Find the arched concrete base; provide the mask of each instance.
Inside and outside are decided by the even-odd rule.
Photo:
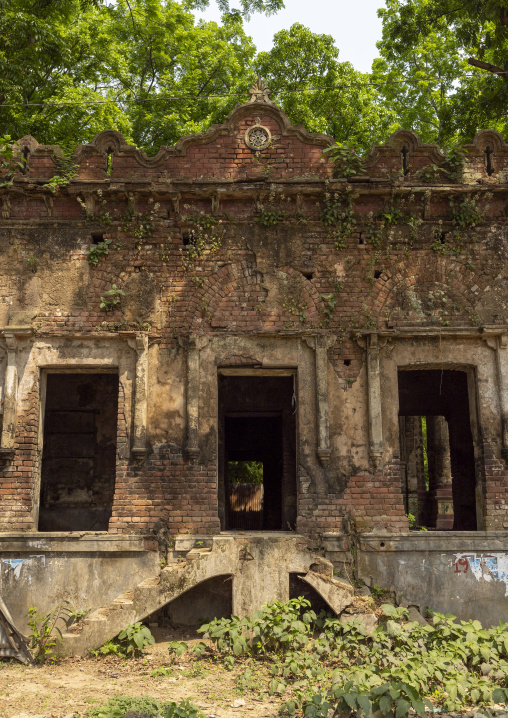
[[[144,581],[116,598],[112,603],[97,610],[87,617],[79,633],[65,633],[58,649],[59,656],[79,655],[96,648],[115,636],[128,625],[145,618],[190,589],[208,579],[219,576],[233,576],[233,613],[240,616],[250,615],[264,604],[289,599],[289,573],[306,574],[310,583],[337,613],[353,601],[353,588],[334,579],[332,564],[321,557],[313,555],[307,546],[307,538],[291,533],[279,533],[246,532],[241,534],[220,535],[198,540],[193,537],[180,536],[176,539],[172,562],[157,575]]]

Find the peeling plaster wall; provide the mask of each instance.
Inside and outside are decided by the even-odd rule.
[[[3,535],[0,553],[0,592],[19,630],[28,634],[28,606],[36,606],[41,612],[49,612],[64,600],[69,600],[75,610],[95,609],[110,602],[121,593],[129,590],[143,580],[157,575],[159,569],[157,552],[146,551],[143,541],[115,541],[106,534],[88,533],[88,547],[83,547],[78,536],[71,537],[64,534],[45,535],[42,539],[27,538],[23,541],[19,535]]]
[[[440,613],[452,613],[462,620],[475,619],[480,620],[484,626],[492,626],[505,621],[508,607],[508,559],[505,539],[498,535],[481,532],[471,534],[469,540],[460,532],[448,532],[446,536],[417,534],[405,535],[396,538],[380,535],[366,534],[362,537],[359,558],[359,575],[371,586],[374,582],[395,592],[400,601],[417,606],[423,613],[426,607]]]

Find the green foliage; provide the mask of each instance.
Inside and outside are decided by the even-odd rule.
[[[250,484],[259,485],[263,484],[263,462],[257,461],[228,461],[228,483],[233,484]]]
[[[461,183],[463,176],[463,172],[466,161],[466,154],[460,147],[452,147],[445,155],[445,160],[443,166],[438,166],[434,164],[429,165],[422,168],[416,172],[415,177],[420,181],[431,184],[445,181],[448,182]]]
[[[109,253],[109,247],[112,241],[111,239],[106,239],[90,246],[88,250],[87,255],[88,261],[91,266],[97,266],[101,258],[107,256]]]
[[[380,102],[377,90],[369,85],[369,74],[359,72],[348,62],[339,62],[339,51],[330,35],[314,33],[300,23],[295,23],[288,29],[283,29],[275,34],[271,51],[259,53],[253,63],[255,73],[261,75],[272,91],[272,99],[279,104],[293,122],[302,124],[310,131],[328,134],[337,141],[364,151],[386,134],[395,117],[390,108]]]
[[[27,161],[19,154],[19,146],[17,142],[12,142],[10,134],[0,138],[0,189],[9,187],[12,185],[15,174],[23,172]]]
[[[338,301],[335,297],[335,293],[331,293],[329,294],[320,294],[320,298],[324,300],[324,305],[323,310],[327,321],[330,321],[332,318],[334,308]]]
[[[484,220],[488,205],[486,202],[493,196],[488,192],[483,194],[476,193],[469,196],[465,195],[458,197],[450,196],[449,201],[450,207],[452,211],[452,218],[453,232],[456,237],[460,238],[463,231],[474,228]],[[483,205],[479,204],[483,200]]]
[[[173,641],[168,644],[168,650],[170,657],[174,660],[179,657],[188,650],[188,644],[183,641]]]
[[[35,256],[31,256],[27,258],[27,265],[32,273],[36,273],[37,272],[38,264],[38,260]]]
[[[195,706],[190,703],[189,700],[183,700],[178,703],[171,701],[161,701],[157,699],[145,696],[141,697],[117,696],[107,701],[105,705],[91,709],[85,714],[87,718],[122,718],[127,712],[134,712],[146,716],[159,716],[162,718],[205,718],[203,713]]]
[[[337,141],[335,144],[327,148],[323,151],[323,155],[327,155],[334,162],[335,168],[335,174],[339,177],[349,178],[360,175],[366,172],[363,166],[361,158],[358,156],[354,147]]]
[[[111,288],[105,292],[105,296],[101,296],[99,306],[102,311],[108,312],[114,309],[120,302],[122,296],[125,296],[125,292],[117,287],[114,283]]]
[[[408,520],[408,524],[410,529],[415,527],[416,523],[416,517],[411,513],[407,513],[406,516]]]
[[[133,623],[120,632],[118,636],[118,642],[125,646],[127,655],[132,656],[141,655],[147,646],[153,644],[155,640],[149,628],[140,622]]]
[[[260,206],[259,212],[258,221],[265,226],[273,226],[287,219],[287,215],[285,211],[276,209],[272,207],[265,208],[264,206]]]
[[[155,642],[154,638],[149,629],[140,622],[137,622],[126,627],[126,629],[122,630],[117,637],[108,641],[102,646],[95,650],[89,651],[93,657],[101,657],[111,655],[116,655],[122,657],[135,657],[143,654],[145,648]]]
[[[41,612],[36,607],[30,606],[28,610],[28,624],[30,628],[29,641],[29,647],[36,662],[43,662],[47,658],[51,651],[56,645],[58,640],[62,638],[62,633],[57,623],[63,621],[71,615],[72,610],[68,601],[64,601],[48,612]]]
[[[189,242],[186,248],[186,255],[183,260],[183,267],[184,271],[189,271],[194,267],[195,263],[203,258],[208,251],[211,254],[216,254],[220,249],[222,245],[223,235],[223,227],[222,220],[217,220],[210,215],[196,210],[189,214],[183,215],[182,219],[191,224],[191,228],[189,232]],[[215,229],[213,229],[215,225],[220,225]]]
[[[208,229],[215,225],[217,221],[213,216],[208,214],[203,211],[199,211],[188,215],[184,215],[183,219],[193,223],[204,229]]]
[[[381,606],[386,620],[369,635],[361,622],[354,619],[346,623],[321,613],[318,617],[304,598],[264,606],[251,618],[216,619],[198,629],[209,639],[226,668],[231,668],[237,660],[248,660],[248,667],[241,682],[241,690],[256,690],[258,683],[252,679],[256,664],[269,669],[268,690],[270,695],[287,695],[280,712],[286,715],[303,715],[310,718],[326,718],[332,710],[334,715],[356,714],[367,717],[379,711],[378,715],[402,718],[411,710],[423,717],[426,706],[451,711],[488,706],[495,702],[504,702],[508,691],[505,687],[508,674],[508,623],[484,630],[478,621],[459,621],[452,615],[432,614],[432,623],[423,626],[409,620],[407,610],[386,603]],[[387,593],[374,585],[372,595],[381,598]]]
[[[56,166],[56,171],[54,175],[43,187],[50,189],[54,194],[61,188],[66,187],[77,174],[79,166],[70,159],[56,153],[52,155]]]
[[[426,142],[437,142],[442,146],[453,146],[457,141],[470,140],[481,127],[490,127],[504,133],[507,129],[506,108],[508,97],[508,83],[505,77],[498,77],[468,64],[468,56],[504,68],[508,49],[508,32],[506,4],[503,0],[467,0],[463,3],[457,3],[453,0],[387,0],[386,7],[378,11],[383,23],[383,37],[379,45],[381,59],[373,61],[374,80],[389,82],[379,89],[388,105],[396,112],[397,119],[391,128],[403,127],[415,129]],[[412,82],[400,82],[409,78]]]
[[[316,614],[310,608],[310,604],[305,598],[297,598],[284,603],[277,602],[265,605],[260,610],[255,612],[252,619],[247,617],[241,618],[234,616],[230,619],[216,619],[200,627],[198,633],[204,633],[220,653],[233,653],[236,657],[245,654],[262,654],[279,653],[296,648],[306,643],[317,620]]]
[[[277,204],[276,199],[275,191],[272,189],[269,195],[267,205],[261,203],[258,207],[258,214],[257,221],[258,221],[265,226],[273,226],[288,219],[288,213],[279,205],[284,199],[283,195],[277,196]]]
[[[357,216],[354,210],[354,195],[350,190],[346,189],[339,192],[325,192],[321,216],[321,220],[325,226],[330,227],[330,236],[335,238],[335,245],[336,249],[345,249],[347,241],[357,226],[358,221]]]
[[[127,657],[126,649],[124,645],[119,644],[118,639],[109,640],[97,649],[90,650],[90,655],[93,657],[103,657],[111,655],[115,655],[121,657]]]

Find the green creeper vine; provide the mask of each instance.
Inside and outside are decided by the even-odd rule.
[[[462,181],[464,169],[466,162],[466,153],[460,148],[456,147],[451,149],[445,156],[445,160],[442,166],[432,163],[422,168],[415,173],[415,178],[425,183],[431,184],[446,181],[450,181],[457,184]]]
[[[203,279],[197,275],[198,267],[207,256],[212,256],[218,253],[222,246],[224,231],[222,220],[218,220],[202,211],[198,211],[194,208],[185,206],[196,211],[183,216],[183,220],[192,225],[189,234],[187,246],[180,248],[182,256],[182,267],[184,272],[189,275],[191,283],[197,288],[202,287],[204,283]],[[208,307],[202,307],[205,316],[209,317]]]
[[[106,257],[109,253],[109,246],[113,241],[110,239],[106,239],[90,246],[88,250],[87,255],[88,261],[90,265],[96,267],[98,264],[101,257]]]
[[[113,310],[120,302],[122,296],[125,296],[125,292],[117,287],[115,284],[112,284],[111,289],[105,292],[105,295],[100,297],[100,309],[106,312]]]
[[[334,163],[336,176],[341,177],[348,178],[362,174],[366,172],[363,166],[362,160],[356,153],[355,146],[337,142],[335,144],[325,149],[322,156],[327,156]]]
[[[259,215],[256,220],[265,226],[273,226],[280,222],[284,221],[289,218],[287,212],[282,209],[275,206],[275,192],[272,188],[268,198],[268,204],[266,207],[262,204],[259,205],[258,210]],[[284,195],[281,195],[280,200],[284,200]]]
[[[473,228],[484,221],[485,216],[488,209],[488,201],[492,196],[490,192],[485,193],[483,196],[478,192],[470,196],[465,195],[461,198],[450,196],[449,201],[450,207],[452,211],[452,221],[453,233],[456,239],[460,240],[463,232]],[[481,208],[479,203],[481,199],[487,201]]]
[[[13,185],[14,177],[17,173],[23,172],[26,166],[26,160],[19,155],[19,144],[16,142],[12,142],[10,134],[0,138],[0,189],[6,189]]]
[[[53,160],[56,167],[56,171],[54,175],[43,187],[51,190],[51,192],[55,193],[60,189],[66,187],[72,179],[76,177],[80,166],[76,164],[71,159],[61,155],[53,154]]]
[[[330,227],[329,237],[335,237],[335,249],[345,249],[347,241],[354,231],[357,225],[357,216],[354,210],[354,200],[355,194],[347,188],[339,192],[332,193],[327,189],[324,196],[323,209],[321,215],[321,220],[325,226]]]

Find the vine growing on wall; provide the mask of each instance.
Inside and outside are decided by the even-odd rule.
[[[19,143],[13,142],[10,135],[0,137],[0,189],[6,189],[12,186],[15,175],[24,171],[26,166],[26,159],[19,154]]]
[[[186,236],[186,245],[180,248],[183,270],[190,280],[194,287],[199,288],[203,286],[205,280],[197,274],[203,267],[203,262],[215,255],[219,252],[222,246],[224,237],[224,228],[222,220],[215,217],[188,205],[184,205],[186,209],[192,209],[190,213],[183,215],[182,220],[190,226]],[[202,311],[210,322],[211,316],[207,306],[202,304]]]
[[[338,177],[348,178],[366,173],[361,157],[356,153],[356,149],[354,145],[349,145],[344,143],[336,142],[335,144],[327,148],[323,152],[322,157],[327,156],[334,164],[334,174]]]
[[[154,230],[160,204],[155,202],[151,196],[148,201],[150,208],[145,212],[136,211],[134,197],[129,197],[127,208],[124,212],[114,209],[114,202],[109,202],[104,196],[103,192],[100,188],[96,193],[96,199],[93,212],[90,210],[85,200],[81,197],[76,198],[84,211],[86,221],[97,223],[107,227],[117,224],[125,233],[130,232],[138,242],[138,252],[141,248],[144,240],[152,236]]]
[[[113,310],[120,302],[122,297],[125,296],[125,292],[121,289],[116,286],[116,284],[112,284],[111,289],[107,290],[104,294],[100,299],[100,309],[106,312]]]
[[[457,241],[461,240],[464,232],[475,227],[483,222],[489,205],[488,200],[492,197],[492,193],[487,192],[482,195],[478,192],[468,196],[458,197],[451,195],[449,198],[449,204],[452,214],[452,232]],[[483,205],[480,204],[483,200]]]
[[[345,249],[347,241],[355,230],[358,223],[358,217],[354,209],[354,200],[356,196],[350,188],[346,186],[343,190],[331,193],[327,188],[325,191],[321,216],[321,220],[325,226],[330,227],[329,237],[335,238],[335,249]]]
[[[268,227],[273,226],[280,222],[286,221],[288,218],[288,214],[280,205],[280,204],[285,198],[282,193],[278,198],[279,204],[275,204],[275,191],[272,185],[268,198],[268,204],[259,203],[258,208],[258,216],[256,219],[264,226]]]
[[[60,189],[68,186],[72,179],[76,177],[80,166],[76,164],[70,158],[54,153],[52,157],[56,167],[56,171],[53,177],[48,182],[43,185],[43,188],[50,189],[51,192],[55,193]]]

